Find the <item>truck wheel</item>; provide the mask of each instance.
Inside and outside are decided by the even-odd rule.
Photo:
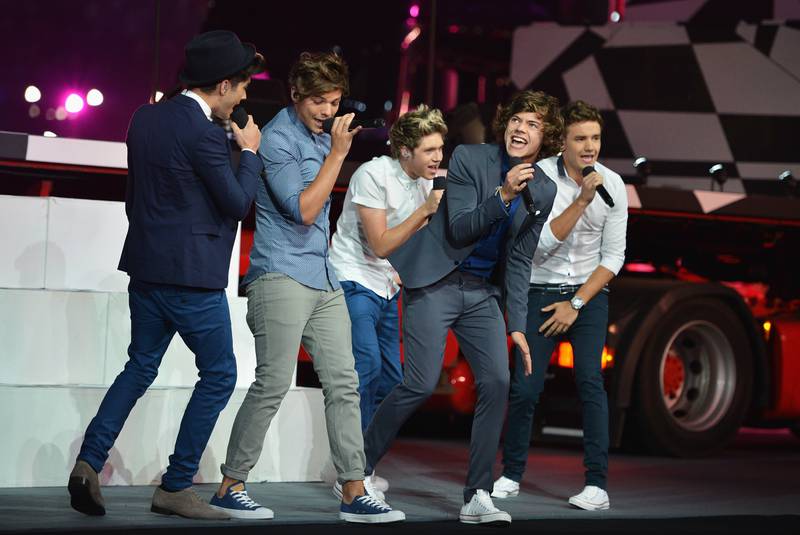
[[[720,450],[732,440],[741,424],[749,407],[752,389],[753,367],[749,342],[740,319],[721,301],[710,299],[697,299],[678,304],[666,312],[649,337],[639,363],[637,373],[635,419],[639,438],[650,451],[683,457],[705,456]]]

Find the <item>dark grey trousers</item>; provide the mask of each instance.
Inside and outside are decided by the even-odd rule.
[[[368,472],[372,470],[388,450],[402,424],[433,392],[439,380],[448,329],[452,329],[471,368],[476,381],[477,399],[472,427],[468,473],[465,488],[465,496],[471,495],[477,488],[491,492],[494,478],[492,472],[504,419],[509,385],[509,366],[505,322],[498,303],[499,289],[475,276],[455,271],[442,280],[425,288],[404,290],[403,300],[404,378],[381,403],[365,435],[365,449]]]

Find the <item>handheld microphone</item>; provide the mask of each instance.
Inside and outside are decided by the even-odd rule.
[[[240,129],[244,129],[248,121],[248,114],[244,107],[241,104],[234,107],[230,117],[231,121],[235,123]],[[266,181],[266,170],[262,167],[260,175],[262,179]]]
[[[596,190],[605,203],[610,207],[614,207],[614,202],[612,198],[602,183],[601,185],[597,186]],[[587,166],[582,169],[582,175],[584,178],[595,171],[594,166]]]
[[[349,129],[352,130],[360,126],[365,129],[374,128],[379,128],[385,126],[385,120],[381,118],[377,118],[373,119],[353,119],[349,125]],[[335,117],[331,117],[323,121],[322,129],[326,133],[330,134],[332,129]]]
[[[236,105],[231,114],[230,118],[240,129],[244,129],[248,121],[248,113],[242,105]]]
[[[446,178],[443,176],[436,176],[433,180],[433,190],[444,190],[446,185]]]
[[[524,189],[521,190],[521,194],[527,210],[531,214],[535,214],[535,208],[533,198],[526,182]],[[510,167],[514,167],[517,165],[524,163],[522,159],[518,157],[509,157]]]

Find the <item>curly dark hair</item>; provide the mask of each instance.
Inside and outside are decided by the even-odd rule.
[[[604,125],[602,116],[597,108],[581,100],[571,102],[564,106],[561,113],[564,121],[564,128],[566,134],[566,129],[569,125],[589,121],[594,121],[598,123],[602,129]]]
[[[542,144],[537,158],[542,159],[558,154],[561,150],[563,143],[564,123],[561,113],[558,99],[541,91],[524,90],[515,94],[506,106],[499,107],[493,122],[493,130],[498,143],[503,144],[505,131],[509,121],[514,114],[531,112],[541,115],[543,122],[543,135]]]
[[[347,96],[349,92],[349,72],[347,64],[339,55],[333,52],[303,52],[295,63],[291,67],[288,78],[288,82],[298,101],[311,96],[318,96],[336,90],[342,90],[342,96]]]

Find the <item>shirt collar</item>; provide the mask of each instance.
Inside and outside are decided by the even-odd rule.
[[[191,90],[185,89],[180,93],[196,101],[200,106],[205,115],[210,122],[212,119],[211,115],[212,111],[210,107],[203,98]]]

